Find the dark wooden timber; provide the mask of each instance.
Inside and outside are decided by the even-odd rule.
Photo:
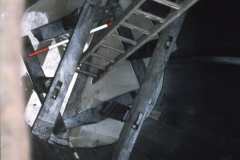
[[[163,76],[165,67],[168,61],[172,49],[178,35],[185,16],[185,13],[175,20],[175,21],[162,31],[157,45],[155,49],[152,57],[149,63],[145,77],[138,93],[134,101],[131,109],[121,132],[119,140],[114,152],[113,156],[113,160],[127,160],[130,156],[135,143],[146,115],[151,103],[156,97],[156,92],[161,92],[157,90],[158,86]]]
[[[84,5],[81,15],[79,17],[78,22],[74,30],[71,38],[66,50],[63,58],[60,64],[56,73],[48,94],[43,105],[41,110],[32,129],[32,133],[36,135],[40,138],[46,140],[52,133],[54,125],[59,114],[59,112],[63,102],[69,86],[73,76],[76,70],[78,62],[83,52],[83,49],[85,45],[97,13],[99,7],[102,0],[87,0]]]
[[[39,62],[37,57],[36,56],[30,57],[28,57],[28,53],[29,54],[35,51],[28,36],[24,36],[22,39],[24,44],[24,50],[22,56],[24,62],[28,72],[31,80],[33,84],[34,89],[36,92],[42,104],[44,102],[44,98],[42,92],[37,88],[39,88],[37,83],[37,79],[41,77],[45,77],[44,73]]]
[[[73,88],[72,92],[70,96],[65,110],[63,115],[63,119],[66,119],[71,117],[77,114],[81,105],[81,98],[80,98],[84,89],[86,85],[87,79],[88,76],[82,73],[79,73]],[[110,18],[104,18],[99,22],[98,26],[105,24],[109,22]],[[96,41],[96,40],[99,36],[102,33],[100,32],[96,32],[93,37],[92,42]],[[88,69],[88,65],[82,63],[81,70],[87,71]],[[84,61],[90,62],[89,58],[88,60]]]

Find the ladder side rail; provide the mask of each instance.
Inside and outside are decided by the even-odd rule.
[[[100,45],[104,43],[105,39],[112,35],[118,28],[122,22],[126,21],[130,15],[131,16],[134,12],[134,10],[135,10],[141,6],[146,0],[135,0],[135,2],[134,0],[117,20],[104,32],[94,44],[90,45],[89,50],[84,53],[83,54],[81,58],[79,63],[81,64],[87,57],[91,56],[92,53],[100,47]]]
[[[164,23],[159,23],[155,25],[151,30],[150,28],[150,34],[148,35],[144,35],[138,39],[137,44],[137,45],[129,47],[125,55],[120,55],[115,59],[115,63],[111,64],[108,64],[105,71],[101,71],[98,73],[98,77],[93,79],[92,83],[94,83],[104,76],[107,72],[124,60],[127,58],[137,50],[148,41],[157,34],[161,31],[177,18],[189,8],[199,0],[184,0],[181,5],[181,9],[177,10],[174,10],[169,13],[165,19]]]

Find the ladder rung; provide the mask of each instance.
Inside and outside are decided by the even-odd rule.
[[[124,21],[121,25],[131,29],[133,29],[143,33],[144,34],[148,35],[151,33],[149,31],[141,28],[135,25],[125,22]]]
[[[99,58],[104,59],[112,63],[116,62],[115,61],[115,60],[105,57],[102,56],[94,53],[91,54],[91,55]]]
[[[102,70],[105,70],[105,68],[98,65],[93,64],[88,62],[83,62],[84,64],[95,67]]]
[[[141,15],[145,16],[145,17],[150,19],[156,21],[163,23],[164,21],[164,19],[160,17],[154,15],[150,13],[142,11],[138,9],[133,12],[136,14]]]
[[[121,23],[125,21],[133,14],[135,9],[139,8],[146,0],[134,0],[124,11],[114,22],[111,26],[109,26],[107,30],[101,34],[96,42],[91,45],[93,47],[90,47],[87,51],[83,53],[80,59],[80,63],[84,62],[85,60],[101,46],[110,35],[116,33],[116,31],[119,27]]]
[[[125,42],[129,43],[133,45],[137,45],[137,42],[133,40],[117,35],[113,34],[111,36],[114,38],[118,39]]]
[[[172,10],[166,17],[164,21],[164,23],[159,23],[150,29],[150,35],[144,35],[138,39],[137,44],[139,45],[131,46],[129,47],[124,55],[119,55],[119,56],[115,58],[115,63],[113,64],[108,64],[105,71],[102,71],[98,73],[98,77],[93,79],[92,83],[94,83],[97,81],[117,65],[128,57],[132,54],[143,45],[152,38],[166,27],[177,18],[182,14],[189,8],[199,0],[184,0],[181,5],[181,9],[177,10]],[[138,0],[134,0],[133,3],[137,1]]]
[[[101,44],[101,48],[102,47],[118,52],[122,54],[125,54],[125,51],[112,47],[104,44]]]
[[[175,3],[168,0],[152,0],[158,3],[161,3],[162,4],[170,7],[178,10],[182,7],[181,6]]]
[[[77,69],[76,72],[85,74],[93,77],[97,77],[98,76],[89,72],[83,71],[79,69]]]

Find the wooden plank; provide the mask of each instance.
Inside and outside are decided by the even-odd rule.
[[[87,80],[88,76],[84,74],[80,73],[79,73],[75,83],[71,94],[69,98],[68,102],[66,106],[65,113],[64,111],[63,118],[65,119],[69,118],[77,114],[79,110],[81,102],[81,98],[78,97],[83,93]],[[99,22],[98,26],[100,26],[109,22],[109,18],[104,18]],[[92,42],[93,43],[96,41],[99,36],[100,36],[101,32],[96,32],[93,37]],[[88,66],[84,64],[82,64],[81,69],[86,71],[88,70]],[[88,63],[91,59],[87,59]]]
[[[48,94],[45,100],[41,110],[33,127],[32,133],[36,135],[42,139],[46,139],[50,137],[51,134],[58,115],[66,94],[69,86],[78,64],[78,62],[83,52],[84,47],[88,37],[98,9],[102,0],[87,0],[84,6],[75,29],[73,33],[63,58],[60,64],[56,73]]]
[[[170,55],[176,40],[185,17],[185,13],[171,24],[164,30],[162,32],[159,40],[152,57],[149,63],[145,77],[138,93],[135,99],[127,119],[122,130],[117,146],[114,151],[113,160],[119,160],[128,159],[130,155],[135,143],[141,128],[151,102],[155,98],[155,94],[157,91],[157,87],[163,75],[165,67]]]

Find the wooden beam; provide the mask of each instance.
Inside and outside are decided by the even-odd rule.
[[[91,28],[96,16],[99,7],[102,0],[87,0],[85,3],[77,24],[74,30],[71,38],[62,60],[59,66],[54,78],[48,94],[45,100],[41,110],[32,129],[32,133],[36,135],[40,138],[45,140],[49,138],[52,133],[54,125],[59,114],[59,112],[67,92],[69,86],[77,67],[80,58],[83,52],[84,47],[90,32]]]
[[[147,112],[153,100],[155,100],[157,92],[160,93],[158,87],[164,73],[164,70],[169,58],[183,22],[186,14],[183,14],[167,27],[163,30],[161,34],[148,66],[146,74],[142,84],[132,106],[120,135],[118,142],[113,155],[113,160],[125,160],[129,159],[130,155],[135,143],[145,118],[147,116]]]

